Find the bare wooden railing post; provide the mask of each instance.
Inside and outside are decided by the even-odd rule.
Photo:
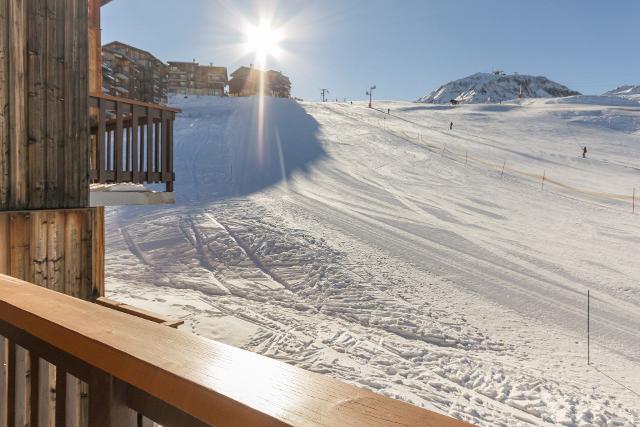
[[[117,381],[110,375],[98,369],[92,369],[90,374],[89,383],[90,400],[89,407],[89,425],[93,427],[134,427],[137,423],[137,414],[127,407],[126,402],[126,384]]]
[[[147,133],[146,152],[147,157],[146,170],[146,181],[151,182],[153,159],[153,120],[151,108],[147,107],[146,110],[146,128]]]
[[[30,399],[29,403],[30,413],[30,427],[38,427],[40,419],[39,420],[40,398],[40,368],[39,357],[33,351],[29,351],[29,357],[30,363],[29,368],[30,390]]]
[[[56,372],[55,415],[55,427],[65,427],[67,415],[66,416],[67,384],[67,372],[61,367],[57,367]]]
[[[8,359],[7,348],[8,346],[7,341],[4,337],[0,335],[0,427],[5,427],[7,419],[7,371]]]
[[[123,112],[124,106],[122,102],[116,102],[116,117],[115,140],[115,147],[114,145],[115,152],[115,182],[121,182],[121,177],[123,169],[123,162],[122,158],[123,154]]]
[[[165,124],[168,137],[167,138],[167,151],[169,154],[167,158],[167,172],[169,176],[166,181],[166,192],[173,192],[173,185],[175,178],[173,166],[173,131],[174,113],[170,113],[170,117]]]
[[[102,183],[106,183],[105,166],[105,150],[106,116],[106,108],[104,108],[102,100],[97,99],[99,112],[98,117],[98,132],[96,140],[98,145],[97,148],[98,161],[97,162],[97,168],[98,182]]]
[[[7,426],[16,426],[16,344],[9,340],[7,354],[8,352],[7,363]]]

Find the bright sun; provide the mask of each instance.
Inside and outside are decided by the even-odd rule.
[[[245,31],[247,37],[246,48],[249,52],[254,52],[256,56],[256,62],[259,67],[265,67],[268,56],[276,56],[280,53],[280,48],[279,44],[284,37],[284,33],[282,29],[277,29],[272,27],[270,22],[262,20],[258,26],[248,25]]]

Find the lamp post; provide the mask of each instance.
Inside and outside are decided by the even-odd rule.
[[[369,108],[372,108],[372,96],[373,90],[377,89],[376,85],[374,85],[370,87],[369,91],[366,92],[367,96],[368,94],[370,98],[369,104]]]
[[[330,93],[328,89],[321,89],[322,101],[322,102],[326,102],[326,94]]]

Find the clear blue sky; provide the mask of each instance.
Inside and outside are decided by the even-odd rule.
[[[245,40],[241,30],[241,16],[257,23],[260,9],[273,10],[275,24],[285,26],[287,37],[281,44],[287,55],[270,61],[270,67],[282,71],[291,77],[294,95],[309,100],[319,99],[321,88],[329,88],[331,98],[363,99],[368,85],[377,84],[377,98],[412,100],[451,80],[477,72],[497,69],[524,74],[544,75],[583,93],[596,94],[623,84],[640,84],[640,26],[640,0],[323,0],[313,1],[291,0],[266,1],[238,0],[116,0],[102,9],[103,42],[118,40],[148,50],[163,60],[190,60],[227,66],[230,72],[253,61],[251,56],[242,56],[238,44]]]

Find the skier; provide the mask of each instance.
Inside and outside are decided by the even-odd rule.
[[[582,156],[584,158],[586,158],[587,151],[587,147],[585,147],[587,146],[583,147],[583,151]]]
[[[450,130],[454,129],[453,128],[453,122],[450,122]]]
[[[390,108],[388,108],[388,115],[390,115]]]

